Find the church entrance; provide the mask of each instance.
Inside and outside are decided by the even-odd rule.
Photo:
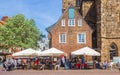
[[[118,49],[115,43],[112,43],[110,46],[110,60],[114,59],[112,58],[118,56]]]

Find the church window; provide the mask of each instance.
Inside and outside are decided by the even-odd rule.
[[[118,52],[117,47],[115,43],[112,43],[110,46],[110,58],[112,61],[113,57],[117,57],[118,56]]]

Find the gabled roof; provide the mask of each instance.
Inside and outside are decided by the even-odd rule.
[[[88,24],[85,20],[81,15],[78,10],[76,10],[79,14],[84,22],[85,24],[86,22],[86,26],[87,24],[89,28],[93,31],[92,27],[89,25]]]
[[[47,28],[46,29],[48,32],[55,26],[57,22]]]
[[[60,20],[68,10],[69,8],[70,7],[72,6],[70,6],[64,11],[64,12],[57,22],[45,29],[48,31],[48,32],[57,25]]]
[[[77,9],[71,5],[64,11],[64,12],[57,22],[47,28],[46,27],[47,32],[50,32],[52,28],[53,29],[57,24],[58,26],[58,23],[62,18],[65,14],[66,13],[67,13],[69,8],[74,8],[76,12],[77,11],[78,12],[84,22],[84,24],[85,22],[87,26],[88,25],[91,30],[93,31],[93,30],[87,23],[83,18]]]

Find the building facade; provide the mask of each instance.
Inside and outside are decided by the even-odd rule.
[[[67,53],[69,58],[69,55],[70,57],[71,52],[87,46],[92,47],[92,33],[93,31],[91,27],[87,24],[80,14],[77,8],[76,8],[71,4],[64,12],[58,21],[53,25],[47,28],[47,30],[49,34],[50,43],[50,47],[54,47]]]
[[[102,61],[107,60],[113,59],[113,57],[120,56],[120,32],[119,34],[120,30],[120,0],[98,0],[99,2],[96,1],[96,5],[98,5],[97,8],[97,19],[98,37],[97,36],[98,40],[98,47],[100,47],[101,51],[101,59]]]
[[[91,47],[101,52],[101,61],[110,60],[114,58],[112,57],[116,57],[120,56],[120,32],[119,34],[120,30],[120,0],[62,0],[62,9],[63,15],[68,8],[69,8],[70,4],[72,4],[72,6],[76,8],[83,19],[89,27],[93,29],[93,30],[92,34],[89,34],[92,40],[90,47]],[[72,28],[65,26],[67,30],[67,33],[70,34],[69,31],[73,32],[71,34],[72,37],[75,37],[75,32],[78,33],[77,29],[79,29],[79,27],[73,31]],[[74,43],[73,42],[74,46],[67,45],[70,47],[66,47],[65,51],[66,50],[67,50],[69,54],[70,50],[66,48],[71,48],[69,49],[73,50],[78,49],[78,45],[77,45]],[[60,33],[61,31],[57,31],[61,29],[61,28],[62,27],[58,27],[58,30],[57,27],[58,26],[60,26],[60,23],[55,23],[57,24],[56,27],[51,30],[51,32],[54,32],[54,29],[56,29],[56,32],[54,33]],[[51,43],[51,47],[57,44],[52,41],[54,41],[60,37],[55,37],[56,38],[52,39]],[[50,38],[53,38],[54,36],[55,35],[51,33],[48,35],[53,36]],[[65,25],[67,25],[68,21],[64,21],[66,22]],[[58,44],[59,46],[64,47],[60,45],[62,44]],[[65,18],[69,16],[63,16]],[[82,29],[86,29],[88,28],[84,28]],[[74,41],[76,40],[78,39],[74,39]],[[76,16],[78,16],[77,14]],[[59,20],[58,22],[60,22]],[[65,30],[61,30],[63,31]],[[61,19],[62,21],[62,18]],[[63,26],[62,28],[63,29]],[[75,46],[75,49],[74,48]]]

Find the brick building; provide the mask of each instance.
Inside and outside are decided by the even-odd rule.
[[[58,21],[58,22],[48,28],[49,36],[49,37],[51,41],[50,43],[51,47],[55,47],[64,51],[68,53],[69,53],[74,50],[75,50],[84,46],[89,46],[101,52],[101,61],[113,59],[113,57],[120,56],[120,32],[119,34],[120,30],[120,0],[62,0],[62,12],[63,12],[62,16]],[[88,41],[86,37],[86,44],[77,44],[77,39],[75,35],[81,31],[85,29],[87,31],[88,31],[92,29],[93,29],[93,32],[89,34],[86,34],[86,36],[90,37],[90,41],[89,39]],[[69,11],[69,7],[71,3],[74,8],[75,8],[75,12],[76,10],[79,12],[75,13],[75,27],[69,27],[68,23],[69,18],[68,17]],[[59,34],[63,32],[66,33],[67,37],[67,39],[66,43],[63,44],[59,43]],[[83,19],[81,20],[85,23],[82,23],[82,26],[84,27],[80,28],[77,24],[77,16],[78,16]],[[63,27],[61,26],[61,22],[64,17],[65,19],[65,26]],[[87,29],[85,26],[87,26],[89,27],[88,30]]]
[[[76,8],[72,5],[70,5],[63,13],[59,20],[53,25],[48,28],[47,30],[49,34],[50,44],[51,47],[54,47],[63,51],[67,53],[68,55],[69,58],[71,52],[76,50],[87,46],[92,47],[92,34],[93,30],[92,29],[85,21],[80,14],[78,10],[78,8]]]

